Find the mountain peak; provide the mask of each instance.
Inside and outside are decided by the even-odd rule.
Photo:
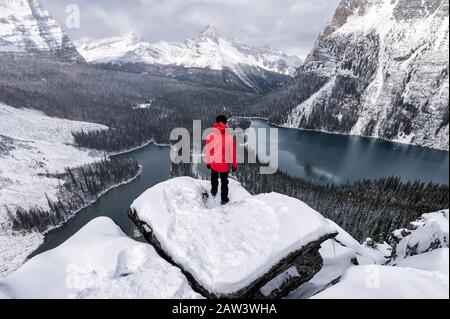
[[[0,21],[0,38],[4,43],[8,43],[22,51],[49,54],[66,59],[76,61],[84,61],[77,51],[65,32],[57,22],[51,16],[42,4],[37,0],[20,1],[14,0],[1,0]]]
[[[155,43],[150,43],[143,40],[134,33],[129,33],[123,36],[96,40],[80,41],[76,42],[78,48],[88,62],[95,63],[122,62],[136,62],[161,65],[176,65],[188,68],[201,68],[215,70],[231,69],[240,70],[238,74],[246,74],[246,71],[241,69],[242,64],[249,67],[262,69],[284,75],[293,75],[296,69],[302,63],[298,58],[288,56],[280,51],[251,45],[221,37],[213,25],[209,25],[195,38],[187,39],[183,42],[168,42],[162,41]],[[250,84],[251,80],[246,78],[245,82]]]
[[[142,37],[138,35],[134,32],[130,32],[126,34],[122,37],[130,42],[134,43],[141,42],[143,41]]]
[[[218,36],[218,34],[217,30],[215,26],[211,24],[210,24],[205,28],[203,30],[200,34],[200,38],[205,38],[215,40],[217,40]]]

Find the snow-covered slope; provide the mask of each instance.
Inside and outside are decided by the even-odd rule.
[[[258,78],[267,79],[273,73],[292,76],[301,64],[301,60],[295,56],[289,56],[280,51],[267,47],[255,47],[236,40],[230,40],[219,36],[213,26],[210,26],[194,39],[189,39],[179,43],[175,42],[167,42],[149,43],[144,41],[133,33],[120,37],[116,37],[98,40],[86,39],[75,42],[76,47],[88,62],[99,64],[112,63],[143,63],[148,65],[167,66],[179,66],[187,68],[195,68],[221,71],[228,70],[237,76],[246,86],[258,88]],[[280,80],[278,78],[272,82]]]
[[[26,52],[15,45],[10,42],[7,41],[0,38],[0,53],[3,52],[21,53]]]
[[[162,259],[150,245],[137,242],[127,237],[113,221],[105,217],[94,219],[63,244],[55,249],[36,256],[14,273],[4,279],[0,280],[0,298],[41,299],[53,298],[60,299],[72,298],[91,299],[159,299],[200,298],[201,296],[194,292],[179,269],[171,265]]]
[[[12,234],[7,223],[7,208],[13,210],[18,204],[25,209],[36,206],[48,209],[46,194],[51,198],[55,196],[60,182],[58,178],[47,175],[47,173],[62,173],[66,167],[73,167],[101,160],[103,154],[95,154],[87,150],[80,149],[75,147],[72,131],[106,129],[103,125],[51,118],[37,111],[26,109],[19,109],[0,103],[0,277],[20,265],[29,253],[33,251],[40,242],[42,235],[30,234],[24,236]]]
[[[327,220],[333,228],[338,231],[338,235],[333,239],[328,240],[321,245],[320,253],[323,259],[323,267],[310,281],[291,293],[289,299],[302,299],[309,298],[330,286],[333,281],[337,280],[350,268],[356,265],[368,265],[377,264],[381,259],[377,252],[357,242],[352,236],[331,220]],[[383,258],[382,263],[387,262]]]
[[[132,208],[142,222],[146,223],[166,254],[185,270],[190,273],[205,290],[214,295],[219,296],[231,295],[247,287],[266,274],[283,259],[315,242],[333,235],[336,231],[320,214],[298,200],[275,193],[252,196],[236,182],[231,183],[230,195],[231,203],[221,207],[219,200],[208,196],[210,182],[181,177],[156,185],[143,194],[132,204]]]
[[[417,256],[407,258],[396,266],[386,266],[376,265],[356,266],[348,269],[339,283],[312,297],[318,299],[449,299],[449,248],[443,248]]]
[[[342,0],[333,18],[319,38],[304,64],[297,72],[295,81],[290,82],[289,87],[276,93],[268,103],[272,109],[288,110],[275,120],[290,127],[311,129],[350,134],[373,136],[408,143],[448,150],[449,142],[449,0]]]
[[[413,222],[410,229],[400,229],[393,233],[395,240],[401,241],[397,245],[393,242],[392,247],[386,243],[368,245],[367,241],[361,245],[344,230],[330,220],[328,222],[339,232],[338,236],[323,243],[320,253],[324,261],[323,268],[307,283],[292,293],[288,298],[309,298],[318,293],[314,298],[348,298],[352,299],[365,298],[448,298],[449,275],[448,238],[449,227],[448,220],[448,210],[440,212],[425,214],[417,221]]]
[[[42,5],[38,0],[0,0],[0,52],[11,51],[16,52],[17,48],[29,52],[35,52],[49,54],[62,58],[75,61],[84,61],[81,57],[65,32]],[[10,46],[2,45],[1,40],[10,44]]]

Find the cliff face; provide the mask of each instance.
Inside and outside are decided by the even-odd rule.
[[[0,51],[10,51],[10,47],[16,47],[15,51],[19,50],[23,51],[53,55],[66,60],[77,61],[84,61],[65,32],[61,27],[50,15],[46,9],[42,6],[38,0],[2,0],[0,4],[0,39],[5,43],[0,48],[4,48]]]
[[[298,69],[296,77],[288,86],[266,98],[264,106],[278,109],[278,114],[271,119],[290,127],[320,130],[340,133],[370,136],[448,150],[449,134],[449,50],[449,0],[342,0],[335,15],[319,38],[303,66]]]

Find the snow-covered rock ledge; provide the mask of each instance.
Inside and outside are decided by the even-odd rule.
[[[141,195],[131,206],[129,214],[146,238],[166,260],[180,268],[196,291],[209,298],[238,298],[281,297],[310,279],[322,268],[322,259],[318,253],[321,243],[335,236],[337,232],[321,215],[302,202],[292,198],[275,193],[252,196],[238,182],[230,181],[230,204],[221,207],[218,199],[212,198],[209,192],[210,186],[208,181],[201,181],[186,177],[181,177],[158,184]],[[294,275],[278,285],[272,285],[272,291],[268,291],[267,284],[288,269]]]

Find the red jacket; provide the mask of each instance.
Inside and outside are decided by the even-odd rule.
[[[210,134],[207,138],[206,143],[206,154],[205,161],[207,165],[211,165],[211,169],[218,172],[224,173],[230,171],[230,165],[233,165],[234,170],[238,168],[237,159],[236,148],[236,144],[233,137],[230,133],[227,125],[222,123],[218,123],[213,126],[214,132]]]

